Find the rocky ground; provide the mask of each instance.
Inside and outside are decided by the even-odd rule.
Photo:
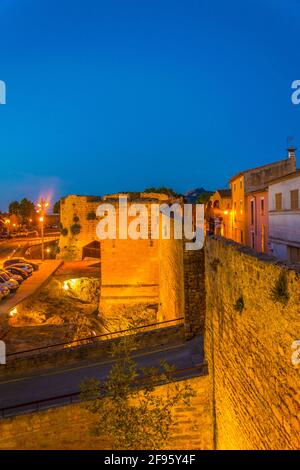
[[[111,306],[112,311],[104,320],[99,309],[100,282],[99,278],[85,277],[74,279],[68,279],[64,276],[56,276],[48,284],[33,297],[17,307],[17,312],[9,321],[9,327],[5,339],[8,353],[18,352],[61,343],[66,343],[80,339],[98,335],[105,332],[118,331],[153,323],[157,322],[157,315],[158,305],[132,304],[127,304]]]
[[[82,278],[76,281],[75,287],[71,283],[67,283],[68,289],[64,290],[65,281],[61,281],[57,279],[53,280],[35,296],[18,310],[18,313],[14,317],[10,319],[10,327],[5,339],[8,352],[16,352],[58,343],[70,341],[89,336],[97,335],[101,333],[101,321],[98,314],[99,298],[99,280],[95,279]]]

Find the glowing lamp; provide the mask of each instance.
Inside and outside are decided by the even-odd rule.
[[[17,314],[17,308],[16,307],[9,312],[9,316],[13,317],[13,316]]]

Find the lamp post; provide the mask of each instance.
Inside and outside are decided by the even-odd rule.
[[[7,236],[9,239],[10,233],[10,219],[6,219],[5,222],[5,223],[7,226]]]
[[[49,206],[49,202],[48,202],[42,198],[41,199],[37,205],[37,211],[40,215],[39,221],[41,222],[41,226],[42,244],[42,261],[44,261],[44,222],[46,211]]]

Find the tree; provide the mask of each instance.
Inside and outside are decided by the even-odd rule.
[[[10,203],[9,206],[8,211],[9,209],[9,214],[12,215],[12,214],[19,215],[20,213],[20,205],[18,201],[14,201]]]
[[[159,187],[155,188],[156,187],[152,187],[144,189],[144,193],[159,193],[168,195],[170,197],[178,197],[182,196],[180,194],[175,192],[172,188],[163,187]]]
[[[56,214],[60,214],[60,208],[61,200],[59,199],[53,206],[53,213]]]
[[[206,191],[208,192],[204,192],[200,193],[196,201],[197,204],[207,204],[207,203],[212,195],[214,193]]]
[[[20,201],[19,206],[19,213],[23,220],[23,222],[28,221],[26,220],[32,217],[33,217],[35,211],[35,207],[34,203],[28,200],[27,198],[24,198]]]
[[[173,367],[162,360],[160,370],[153,367],[139,368],[131,356],[131,352],[136,348],[134,334],[122,338],[113,348],[112,354],[116,359],[105,382],[100,382],[95,379],[89,379],[81,384],[81,397],[84,402],[83,407],[96,416],[96,420],[90,431],[96,435],[106,435],[112,439],[114,449],[140,450],[145,449],[161,449],[168,439],[175,423],[172,413],[173,408],[180,403],[190,406],[190,398],[196,394],[192,387],[183,382],[175,382],[172,377]],[[163,396],[155,392],[155,386],[165,384],[166,389]]]

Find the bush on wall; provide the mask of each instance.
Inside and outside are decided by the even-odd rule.
[[[76,235],[80,233],[81,229],[81,226],[79,224],[75,223],[70,227],[70,228],[72,235]]]
[[[86,218],[88,219],[86,220],[95,220],[96,218],[96,213],[92,211],[88,213]]]
[[[234,308],[237,312],[242,313],[245,307],[244,300],[243,296],[240,296],[237,300],[234,306]]]
[[[68,234],[68,229],[64,227],[62,227],[61,230],[61,235],[63,236],[67,236]]]
[[[285,305],[288,303],[289,299],[288,285],[288,281],[287,276],[285,271],[282,271],[279,276],[272,290],[271,295],[272,299],[276,302],[279,302]]]

